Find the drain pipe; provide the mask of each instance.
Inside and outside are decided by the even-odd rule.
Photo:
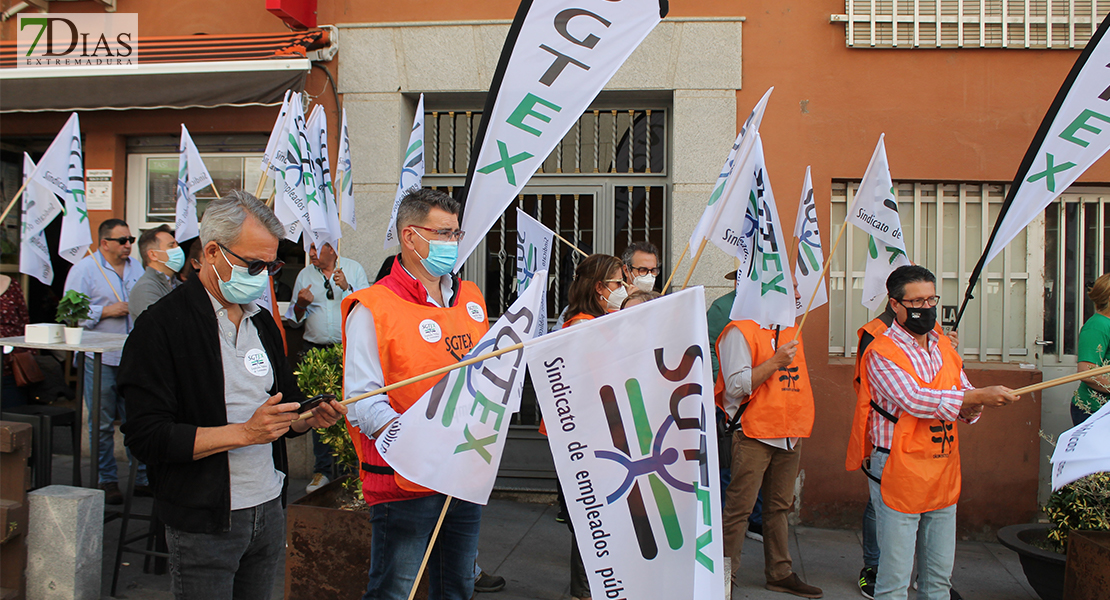
[[[0,21],[7,21],[18,13],[30,7],[29,2],[20,2],[15,4],[5,11],[0,16]]]

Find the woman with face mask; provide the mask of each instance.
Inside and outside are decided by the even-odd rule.
[[[620,259],[614,256],[601,254],[594,254],[583,260],[576,269],[575,278],[570,287],[569,292],[566,327],[619,310],[629,293],[628,286],[623,280]]]

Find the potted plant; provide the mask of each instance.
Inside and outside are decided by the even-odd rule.
[[[89,295],[69,289],[59,301],[56,314],[56,320],[66,326],[64,330],[66,344],[73,345],[80,345],[83,329],[79,326],[80,322],[89,318]]]
[[[1068,537],[1074,531],[1110,531],[1110,473],[1104,472],[1090,475],[1054,491],[1044,507],[1050,522],[1044,523],[1011,525],[998,530],[998,540],[1004,545],[1019,554],[1023,570],[1030,585],[1043,600],[1057,600],[1063,597],[1065,572],[1068,567]],[[1085,557],[1079,556],[1072,560],[1083,561]]]

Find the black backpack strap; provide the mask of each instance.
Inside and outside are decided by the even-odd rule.
[[[883,417],[895,424],[898,422],[898,418],[893,415],[881,407],[873,400],[871,400],[870,405],[872,409]]]
[[[362,470],[375,474],[382,475],[394,475],[394,469],[388,466],[382,466],[372,465],[362,461],[361,466]]]

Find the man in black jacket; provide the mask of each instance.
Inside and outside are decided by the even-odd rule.
[[[130,413],[123,430],[127,447],[148,466],[157,514],[166,525],[171,559],[171,585],[176,598],[268,599],[285,540],[283,508],[287,464],[283,438],[335,423],[347,408],[335,402],[320,405],[307,420],[298,420],[297,405],[303,398],[284,355],[281,336],[270,313],[254,303],[282,262],[276,260],[278,241],[285,231],[271,210],[253,196],[237,191],[208,205],[201,227],[202,271],[141,314],[124,348],[117,385]]]

